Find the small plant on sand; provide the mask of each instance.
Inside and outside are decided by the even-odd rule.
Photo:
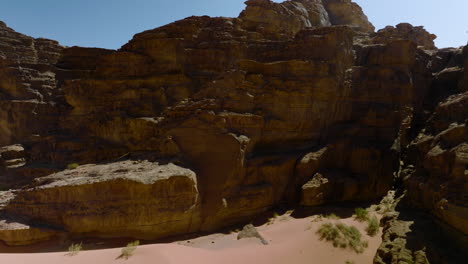
[[[320,236],[320,240],[332,241],[334,247],[338,247],[345,248],[349,246],[357,253],[363,253],[364,249],[368,247],[367,241],[362,241],[360,231],[356,227],[352,226],[348,226],[342,223],[325,223],[320,226],[317,232]]]
[[[123,258],[127,259],[132,256],[133,256],[134,252],[138,246],[140,242],[138,240],[128,243],[126,247],[121,249],[121,254],[119,257],[119,258]]]
[[[361,222],[366,221],[368,218],[368,210],[367,210],[363,208],[355,208],[355,210],[354,219]]]
[[[78,163],[70,163],[72,164],[68,164],[67,167],[68,170],[72,170],[76,169],[79,165]]]
[[[379,221],[376,216],[372,216],[367,220],[367,224],[366,231],[368,235],[373,237],[374,236],[378,233],[379,229]]]
[[[353,261],[348,260],[344,263],[347,264],[355,264],[355,262]]]
[[[67,255],[69,256],[73,256],[77,255],[81,250],[82,248],[82,244],[81,242],[78,244],[72,244],[68,247],[68,251]]]
[[[330,214],[326,216],[327,219],[338,220],[340,219],[340,217],[333,213]]]

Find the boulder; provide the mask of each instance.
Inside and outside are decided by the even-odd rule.
[[[31,223],[47,225],[57,230],[63,230],[71,234],[84,236],[91,235],[95,237],[110,237],[115,236],[148,239],[171,235],[186,233],[197,229],[200,223],[199,201],[196,176],[194,172],[170,163],[165,164],[145,161],[124,161],[114,163],[95,165],[85,165],[36,179],[35,186],[16,192],[3,207],[2,211],[7,215],[13,215],[22,219],[25,224]],[[40,237],[42,233],[37,233],[35,229],[21,228],[15,228],[20,232],[33,232]],[[1,231],[9,242],[14,236],[19,239],[20,235],[10,234],[6,231]],[[35,242],[26,235],[24,242],[12,239],[17,243]]]
[[[249,225],[244,226],[242,230],[238,233],[237,238],[238,240],[246,238],[258,238],[261,242],[264,245],[268,245],[268,243],[261,235],[256,228],[251,224],[247,224]]]
[[[359,5],[355,3],[350,0],[322,0],[326,10],[327,10],[330,20],[333,25],[349,25],[359,31],[369,33],[374,32],[375,28],[368,20],[367,16],[363,13],[362,9]]]

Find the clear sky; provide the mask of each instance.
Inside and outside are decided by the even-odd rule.
[[[0,20],[6,22],[8,26],[19,32],[35,37],[43,37],[58,40],[62,45],[71,46],[97,47],[117,49],[131,39],[133,35],[144,30],[151,29],[191,15],[202,15],[236,17],[244,7],[243,0],[0,0]],[[379,29],[388,25],[395,25],[400,22],[409,22],[415,25],[424,25],[427,30],[437,35],[436,43],[438,47],[456,46],[466,45],[468,38],[468,0],[353,0],[361,5],[372,23]]]

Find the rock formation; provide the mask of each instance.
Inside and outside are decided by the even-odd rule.
[[[224,226],[246,222],[254,216],[280,204],[314,206],[332,202],[370,201],[383,197],[400,178],[408,192],[406,205],[430,211],[432,215],[467,235],[466,200],[466,120],[467,48],[435,50],[434,37],[420,27],[402,24],[376,32],[358,5],[348,0],[296,0],[274,3],[268,0],[249,0],[238,18],[191,17],[137,34],[119,50],[73,47],[63,48],[56,41],[26,37],[0,23],[0,168],[1,204],[0,239],[11,245],[28,244],[60,235],[112,237],[125,236],[143,239],[154,239],[172,235],[215,230]]]
[[[428,33],[422,26],[414,27],[408,23],[401,23],[395,26],[397,27],[388,26],[380,30],[373,34],[372,40],[378,43],[391,41],[397,39],[407,39],[412,41],[419,46],[421,46],[425,49],[436,49],[433,41],[436,39],[436,35]]]

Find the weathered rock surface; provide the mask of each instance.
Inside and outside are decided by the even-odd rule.
[[[383,228],[382,243],[377,251],[373,262],[377,264],[390,263],[459,263],[464,263],[466,258],[466,249],[467,241],[466,237],[460,237],[451,227],[436,220],[430,217],[424,212],[414,212],[414,208],[404,208],[401,204],[401,200],[405,195],[401,197],[394,197],[394,192],[390,192],[379,205],[383,215],[380,223]]]
[[[304,28],[329,26],[331,25],[328,14],[323,5],[321,0],[303,0],[287,1],[280,3],[275,3],[269,0],[250,0],[246,2],[247,7],[239,16],[242,20],[242,27],[249,31],[259,33],[273,37],[288,37],[293,36],[298,32]]]
[[[360,6],[350,0],[322,0],[329,15],[331,23],[334,25],[349,25],[354,28],[360,31],[367,32],[373,32],[375,28],[368,20],[366,15],[363,12]]]
[[[79,236],[155,238],[200,231],[210,231],[224,226],[246,222],[254,216],[280,204],[314,206],[332,202],[369,201],[383,197],[393,185],[403,160],[403,169],[414,171],[406,181],[412,205],[427,210],[462,232],[467,232],[464,214],[467,206],[462,195],[466,184],[466,86],[468,82],[466,52],[456,49],[433,50],[433,36],[421,28],[403,24],[376,32],[359,6],[348,0],[297,0],[275,3],[268,0],[248,0],[246,9],[236,18],[191,17],[137,34],[119,50],[74,47],[64,48],[54,41],[29,38],[0,24],[0,183],[3,190],[13,189],[11,197],[3,202],[2,209],[6,216],[18,217],[16,225],[0,227],[0,239],[10,244],[26,244],[48,238],[60,231]],[[71,163],[87,164],[72,170],[63,170]]]
[[[467,71],[457,58],[458,65],[449,65],[435,74],[435,78],[431,88],[437,96],[443,100],[439,103],[435,103],[434,111],[427,120],[426,124],[417,136],[408,147],[408,152],[404,161],[406,165],[402,175],[406,179],[405,183],[408,189],[407,202],[412,205],[427,210],[441,220],[460,231],[466,236],[468,232],[468,202],[466,198],[468,177],[468,131],[466,127],[468,118],[468,94],[461,83]],[[464,60],[468,62],[468,54],[465,48]],[[455,56],[458,51],[453,51]]]
[[[50,226],[69,233],[96,236],[111,236],[136,237],[150,239],[156,237],[186,233],[196,230],[200,222],[199,204],[196,177],[194,172],[171,163],[165,164],[154,163],[146,161],[125,161],[121,162],[98,165],[84,165],[72,170],[68,170],[37,179],[37,186],[17,191],[2,210],[7,215],[12,215],[28,223],[46,223]],[[8,231],[0,231],[1,235],[5,236],[8,242],[17,240],[9,237]]]
[[[56,41],[44,39],[34,39],[16,32],[2,23],[0,27],[0,135],[0,145],[3,146],[16,143],[33,134],[42,134],[54,128],[54,114],[56,113],[57,91],[56,71],[54,65],[61,54],[62,48]]]
[[[379,30],[373,34],[373,38],[372,40],[376,43],[383,43],[394,40],[399,39],[406,39],[412,41],[419,46],[421,46],[425,49],[433,50],[437,48],[434,43],[435,35],[428,32],[421,26],[414,27],[408,23],[400,23],[394,27],[392,26],[388,26],[384,28]]]
[[[466,125],[468,98],[468,93],[450,96],[447,100],[438,105],[426,128],[410,145],[410,149],[412,156],[408,163],[407,178],[408,196],[409,202],[431,211],[436,216],[464,233],[468,235],[468,203],[466,199],[468,175],[466,167],[468,163],[468,132]]]
[[[416,250],[412,250],[408,249],[408,233],[411,233],[411,227],[414,223],[410,221],[403,221],[398,219],[399,213],[395,212],[389,212],[383,216],[381,222],[384,222],[383,237],[383,241],[377,252],[374,262],[375,264],[396,263],[404,263],[427,264],[429,263],[424,249]]]

